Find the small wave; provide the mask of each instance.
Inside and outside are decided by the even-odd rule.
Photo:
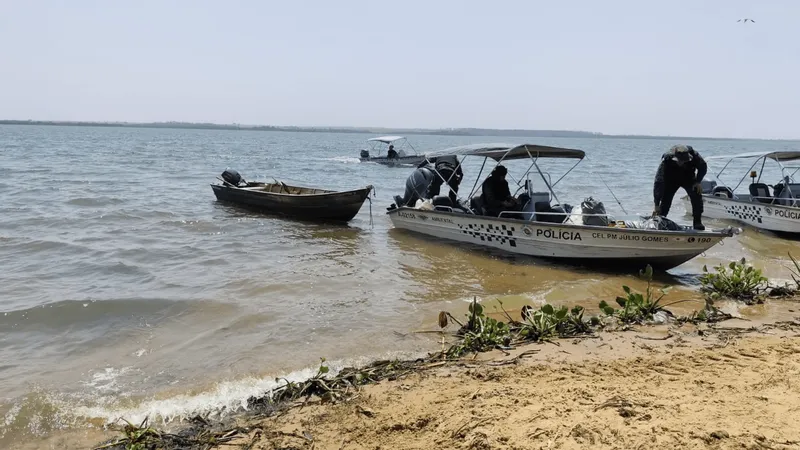
[[[4,238],[0,241],[4,246],[3,252],[7,256],[23,256],[28,257],[36,253],[58,253],[62,255],[67,254],[85,254],[92,253],[92,249],[86,246],[68,242],[44,239],[34,239],[15,237]]]
[[[159,421],[166,424],[198,415],[214,418],[221,418],[233,413],[248,411],[248,398],[261,396],[284,384],[284,379],[293,382],[303,381],[315,375],[319,367],[314,366],[291,372],[283,376],[248,377],[242,379],[217,383],[213,388],[196,394],[180,394],[167,398],[146,400],[134,406],[116,407],[108,405],[80,406],[69,408],[76,417],[85,420],[103,420],[109,423],[122,417],[134,423],[142,422],[146,417],[150,419],[151,423]],[[404,352],[395,352],[377,357],[335,361],[326,363],[330,369],[330,374],[334,375],[346,367],[364,365],[379,359],[392,358],[414,358],[421,355]],[[113,369],[107,373],[112,379],[116,372]],[[101,379],[108,375],[104,372],[98,375]]]
[[[66,300],[24,309],[8,311],[0,313],[0,328],[10,330],[22,330],[32,328],[44,328],[56,332],[61,329],[73,327],[77,325],[86,325],[100,321],[107,321],[112,318],[130,317],[132,315],[152,315],[170,308],[188,309],[191,302],[151,298],[130,298],[126,299],[100,300]]]
[[[343,156],[336,156],[338,157],[325,158],[325,160],[338,162],[350,164],[355,163],[359,163],[361,162],[359,158],[355,157]]]
[[[119,204],[124,203],[123,199],[112,197],[100,196],[102,197],[84,197],[74,198],[67,201],[67,204],[77,206],[96,207]]]

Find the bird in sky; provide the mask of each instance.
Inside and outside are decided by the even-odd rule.
[[[751,19],[747,18],[743,18],[745,19],[740,19],[736,21],[739,22],[743,22],[745,23],[749,21],[755,23],[755,21]]]

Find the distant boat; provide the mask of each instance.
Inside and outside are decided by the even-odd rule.
[[[412,165],[416,166],[425,160],[425,155],[419,155],[414,148],[404,136],[382,136],[373,138],[367,140],[371,147],[369,150],[363,148],[360,153],[360,162],[370,162],[392,166]],[[397,158],[388,158],[389,145],[397,147],[394,143],[399,143],[399,148],[394,149],[397,153]],[[408,154],[406,148],[410,149],[413,154]]]
[[[339,191],[288,185],[282,182],[268,183],[244,181],[236,171],[226,170],[222,175],[221,184],[210,184],[218,201],[233,203],[268,212],[305,220],[320,221],[348,222],[357,214],[374,188],[370,185],[355,190]]]

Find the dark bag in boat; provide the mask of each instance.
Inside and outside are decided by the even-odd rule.
[[[584,225],[608,226],[609,222],[603,203],[595,200],[591,197],[587,197],[581,204],[581,213],[583,214],[582,219]]]

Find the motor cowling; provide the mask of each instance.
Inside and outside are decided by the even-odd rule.
[[[360,153],[360,157],[363,158],[369,158],[370,156],[369,151],[367,150],[361,150]]]
[[[234,170],[230,169],[226,169],[222,174],[222,179],[231,184],[237,186],[242,182],[242,178],[238,172]]]

